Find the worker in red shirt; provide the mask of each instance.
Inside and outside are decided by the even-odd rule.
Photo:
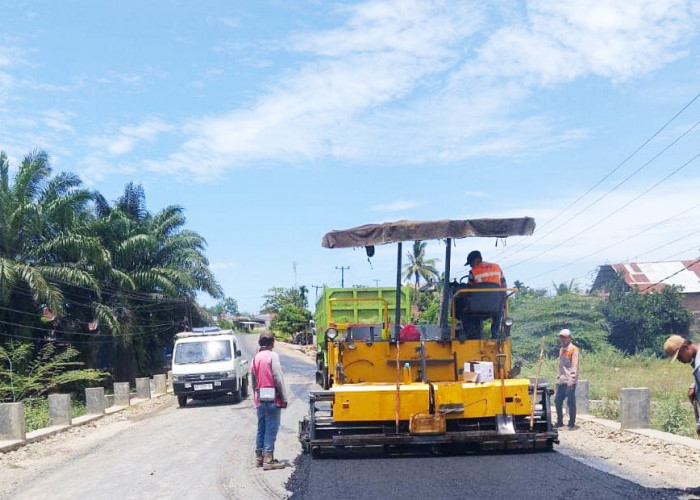
[[[287,407],[288,398],[278,354],[272,351],[275,339],[272,333],[265,332],[260,335],[258,343],[260,347],[251,364],[251,378],[254,395],[254,403],[257,410],[258,423],[256,441],[256,465],[266,470],[285,468],[285,463],[274,459],[274,449],[277,433],[280,425],[281,409]]]

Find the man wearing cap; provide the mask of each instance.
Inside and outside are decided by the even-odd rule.
[[[676,360],[690,364],[693,371],[694,381],[694,386],[689,389],[688,396],[692,405],[694,406],[696,419],[696,432],[700,436],[700,419],[697,408],[697,397],[700,392],[700,349],[698,349],[698,345],[693,343],[679,335],[671,335],[664,343],[664,350],[669,357],[671,362]]]
[[[258,342],[260,347],[251,364],[251,380],[254,393],[254,404],[257,410],[257,417],[258,421],[255,452],[256,456],[256,466],[261,467],[265,470],[283,469],[286,465],[274,458],[274,448],[277,434],[280,424],[281,408],[287,408],[287,395],[278,353],[272,352],[275,340],[272,333],[265,332],[260,335]]]
[[[557,420],[556,427],[563,427],[563,403],[566,398],[569,413],[568,429],[575,429],[576,411],[576,401],[575,392],[579,369],[579,348],[572,343],[570,330],[565,328],[560,331],[559,336],[559,341],[561,346],[559,354],[559,374],[556,383],[555,403],[557,415]]]
[[[470,270],[468,280],[468,286],[473,287],[485,287],[504,288],[507,286],[506,281],[500,266],[494,263],[484,262],[480,251],[474,250],[469,253],[465,264],[470,266]],[[482,318],[476,315],[470,314],[466,306],[461,319],[462,320],[463,328],[469,337],[479,337],[481,333]],[[503,302],[497,313],[493,314],[491,326],[491,334],[492,338],[498,338],[503,317],[505,302],[505,293],[501,293],[499,296]],[[500,292],[488,292],[490,294]]]

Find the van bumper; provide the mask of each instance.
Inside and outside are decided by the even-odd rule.
[[[227,393],[234,392],[238,389],[237,379],[226,379],[204,380],[181,382],[173,382],[174,394],[188,396],[195,398],[199,396],[212,395],[222,395]]]

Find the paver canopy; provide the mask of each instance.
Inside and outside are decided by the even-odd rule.
[[[342,248],[367,246],[407,241],[472,237],[493,237],[502,238],[515,235],[531,235],[535,227],[535,220],[529,216],[520,218],[453,220],[423,221],[409,221],[405,220],[379,224],[369,224],[345,230],[335,230],[323,235],[322,246],[328,248]]]

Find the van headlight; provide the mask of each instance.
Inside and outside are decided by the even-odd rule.
[[[221,378],[226,378],[224,379],[232,378],[236,375],[235,374],[234,372],[223,372],[220,374]]]
[[[172,378],[173,378],[173,382],[183,382],[184,380],[184,376],[180,375],[174,374]]]

